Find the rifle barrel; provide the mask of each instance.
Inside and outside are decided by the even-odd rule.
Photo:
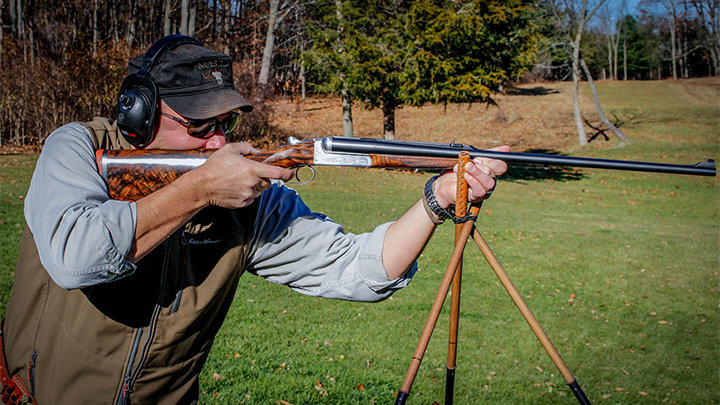
[[[659,163],[615,160],[540,154],[502,152],[478,149],[469,145],[403,141],[394,141],[362,138],[326,137],[323,141],[323,148],[330,152],[382,154],[450,158],[457,157],[459,152],[466,150],[470,153],[472,158],[481,157],[497,159],[512,163],[535,164],[543,166],[560,166],[594,168],[646,172],[708,176],[716,176],[715,160],[711,159],[694,165],[683,165]]]

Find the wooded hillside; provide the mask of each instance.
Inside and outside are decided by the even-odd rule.
[[[346,93],[349,110],[354,105],[387,110],[389,106],[414,105],[423,102],[492,102],[492,96],[517,80],[570,80],[574,41],[565,34],[577,29],[577,12],[598,9],[584,28],[579,51],[595,79],[632,80],[716,76],[720,71],[720,2],[716,0],[644,0],[632,11],[625,0],[517,0],[510,2],[483,0],[450,1],[434,0],[361,2],[348,0],[281,0],[259,1],[215,0],[0,0],[0,146],[39,146],[53,129],[68,122],[102,116],[113,118],[118,87],[127,72],[127,59],[139,54],[161,36],[178,33],[196,37],[209,47],[226,53],[233,58],[237,89],[254,103],[257,112],[247,117],[239,136],[272,139],[267,102],[275,95],[301,101],[308,92]],[[372,35],[393,32],[393,44],[372,40]],[[318,52],[325,52],[323,63],[333,59],[335,72],[318,63]],[[395,81],[381,82],[376,79],[389,77],[391,71]],[[341,70],[342,66],[363,68],[355,71]],[[455,50],[470,50],[459,56]],[[399,59],[409,66],[398,66]],[[388,89],[373,88],[381,84]]]

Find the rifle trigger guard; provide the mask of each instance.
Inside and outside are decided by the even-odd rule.
[[[297,165],[294,169],[293,167],[294,173],[294,177],[298,182],[293,182],[287,181],[286,184],[295,186],[300,185],[306,185],[310,183],[314,180],[316,175],[316,171],[312,165],[307,164]],[[305,167],[307,167],[311,170],[312,174],[310,179],[306,181],[302,181],[299,177],[299,170]]]

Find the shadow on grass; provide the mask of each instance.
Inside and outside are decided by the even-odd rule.
[[[538,86],[531,88],[514,88],[508,91],[507,94],[513,96],[542,96],[552,94],[557,94],[561,93],[556,89],[552,89],[540,86]]]
[[[559,181],[575,181],[584,178],[585,174],[579,169],[570,167],[546,166],[531,164],[508,163],[508,171],[502,176],[502,180],[507,181],[516,181],[550,180]],[[532,149],[524,152],[526,153],[561,156],[567,156],[555,150],[543,149]]]

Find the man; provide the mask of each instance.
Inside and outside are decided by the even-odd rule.
[[[455,201],[455,174],[448,173],[431,184],[438,204],[417,203],[394,223],[381,225],[369,234],[347,235],[341,227],[320,214],[312,213],[295,192],[278,182],[290,179],[292,171],[243,158],[256,150],[247,143],[227,144],[224,136],[237,124],[237,111],[250,112],[253,107],[234,90],[229,57],[205,48],[193,38],[176,36],[161,39],[142,56],[132,59],[118,102],[118,122],[114,125],[105,120],[65,125],[49,136],[36,167],[24,209],[28,225],[22,242],[14,286],[2,335],[8,376],[18,375],[39,404],[191,404],[198,403],[198,376],[232,300],[239,277],[244,270],[308,295],[360,301],[380,301],[408,284],[415,271],[415,262],[440,220],[437,214]],[[96,149],[133,148],[187,150],[202,148],[219,149],[204,164],[158,191],[133,203],[110,200],[95,163]],[[467,165],[471,201],[480,201],[495,185],[494,177],[507,170],[503,162],[488,160]]]

